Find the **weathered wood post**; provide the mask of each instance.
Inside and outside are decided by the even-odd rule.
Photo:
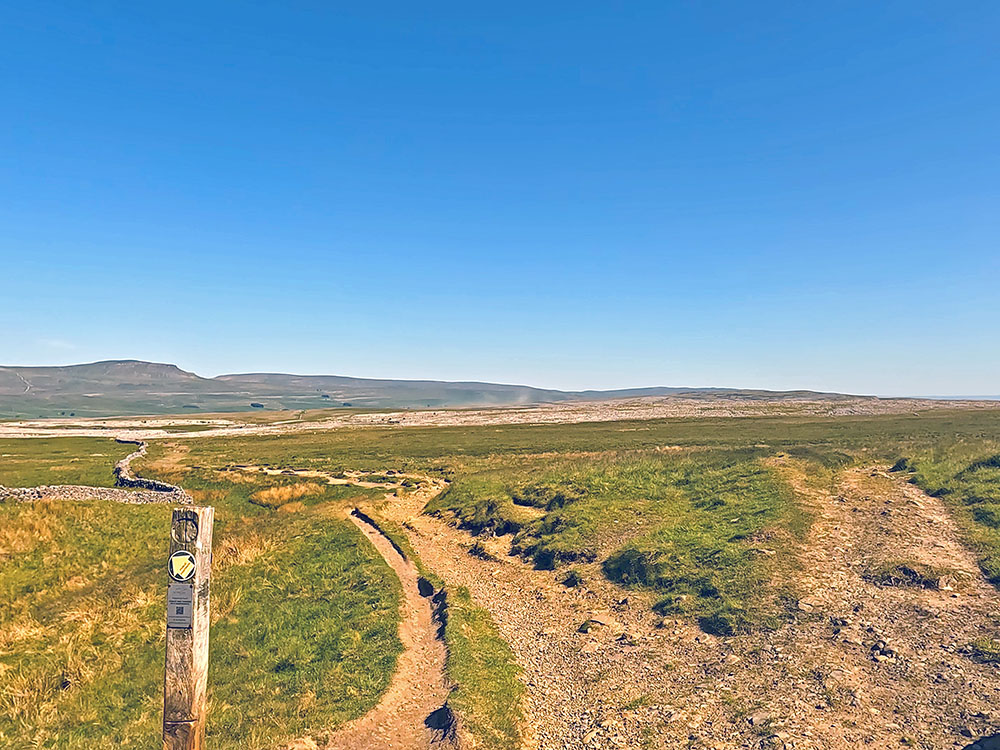
[[[209,637],[209,603],[214,507],[188,507],[173,509],[168,560],[167,622],[163,722],[163,750],[204,750]]]

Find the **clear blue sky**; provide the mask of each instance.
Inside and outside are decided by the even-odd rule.
[[[884,394],[1000,393],[1000,5],[995,2],[393,2],[5,2],[0,13],[0,363],[57,364],[118,357],[170,361],[203,374],[256,370],[516,382],[564,388],[654,385],[801,387]]]

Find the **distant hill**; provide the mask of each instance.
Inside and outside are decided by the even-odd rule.
[[[650,396],[672,396],[692,398],[731,397],[760,400],[849,398],[841,394],[806,391],[773,391],[708,388],[657,387],[603,391],[591,390],[573,392],[494,383],[367,379],[337,376],[308,376],[273,373],[232,374],[207,379],[173,365],[134,360],[115,360],[58,367],[26,367],[0,366],[0,418],[83,417],[289,409],[308,409],[337,407],[402,408],[500,406]]]

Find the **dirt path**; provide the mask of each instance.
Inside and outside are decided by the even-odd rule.
[[[815,518],[801,554],[801,620],[770,638],[780,660],[771,657],[767,667],[778,680],[768,710],[771,724],[783,724],[781,731],[799,747],[828,748],[914,746],[925,748],[964,747],[977,737],[1000,731],[1000,668],[972,660],[966,646],[980,637],[1000,637],[1000,596],[983,578],[972,556],[961,543],[955,524],[941,502],[879,467],[853,468],[842,473],[833,492],[809,482],[800,465],[781,457],[773,462]],[[915,586],[879,585],[869,580],[872,572],[884,566],[913,561],[945,569],[940,590]]]
[[[887,747],[960,748],[1000,729],[1000,667],[974,662],[965,646],[979,637],[1000,637],[1000,597],[983,579],[941,503],[882,470],[856,469],[843,473],[837,492],[814,487],[796,462],[776,458],[774,463],[816,519],[801,552],[800,600],[788,625],[773,633],[727,638],[707,636],[685,621],[661,621],[649,611],[649,601],[610,585],[592,565],[584,585],[571,590],[558,584],[554,573],[536,570],[505,554],[506,540],[487,542],[497,559],[485,560],[469,555],[470,536],[420,512],[428,493],[388,497],[380,512],[408,526],[411,541],[423,561],[453,585],[467,585],[478,603],[488,609],[522,667],[527,688],[527,749],[552,750],[559,748],[825,748]],[[931,563],[949,570],[942,590],[877,586],[864,578],[870,568],[895,558]],[[587,619],[603,622],[584,634],[578,628]]]
[[[364,488],[382,488],[394,490],[405,488],[405,480],[411,480],[411,483],[428,483],[436,487],[438,480],[419,474],[392,471],[387,473],[366,471],[346,471],[335,474],[330,472],[316,469],[294,469],[249,465],[240,465],[228,470],[244,473],[262,473],[269,476],[294,476],[313,479],[321,479],[331,486],[348,485]],[[384,481],[369,481],[373,477],[381,477]]]
[[[717,648],[708,637],[682,627],[673,633],[654,627],[655,618],[646,604],[631,606],[620,589],[594,581],[591,588],[568,589],[556,583],[553,572],[540,571],[504,554],[502,540],[487,542],[499,559],[485,560],[469,555],[470,536],[434,518],[421,515],[421,510],[438,488],[389,498],[378,512],[407,527],[411,541],[424,563],[442,575],[450,585],[468,586],[478,604],[487,608],[524,672],[527,689],[526,748],[553,748],[643,747],[643,733],[672,711],[661,704],[651,710],[639,707],[654,685],[665,686],[666,656],[675,652],[663,644],[682,638],[717,662]],[[599,621],[589,633],[577,632],[585,620]],[[687,735],[686,727],[670,733],[675,738]]]
[[[376,747],[391,750],[419,750],[448,744],[440,731],[427,727],[428,718],[445,704],[448,694],[444,676],[445,656],[444,644],[437,636],[438,624],[432,615],[431,600],[420,595],[417,580],[419,575],[412,563],[404,558],[376,528],[353,514],[350,519],[374,546],[399,578],[403,590],[402,611],[399,634],[403,647],[391,685],[375,708],[337,731],[325,747],[329,750],[369,750]]]

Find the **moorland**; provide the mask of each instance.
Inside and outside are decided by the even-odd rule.
[[[394,686],[441,680],[452,722],[444,732],[416,721],[400,746],[419,747],[436,738],[467,747],[962,747],[1000,728],[1000,410],[990,403],[962,409],[916,402],[891,413],[835,413],[756,404],[751,415],[628,418],[633,409],[597,421],[537,422],[468,418],[469,412],[445,412],[427,423],[371,420],[316,429],[316,415],[258,414],[243,427],[185,429],[186,415],[153,429],[138,474],[183,486],[197,503],[216,506],[209,737],[212,748],[356,747],[358,721],[381,720]],[[163,556],[169,508],[52,499],[0,505],[0,602],[0,742],[11,747],[151,746],[158,736],[163,644]],[[0,485],[110,484],[112,464],[129,450],[112,439],[141,427],[108,419],[99,429],[56,427],[42,437],[0,438]],[[420,583],[446,655],[441,666],[407,659],[414,643],[398,625],[417,615],[406,587]],[[381,552],[373,532],[395,545]]]

